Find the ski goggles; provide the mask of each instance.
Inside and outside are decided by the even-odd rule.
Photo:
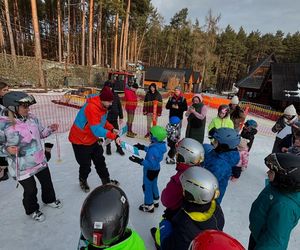
[[[295,117],[295,115],[288,115],[284,114],[283,116],[285,116],[283,117],[290,121],[291,119],[292,121]]]
[[[277,172],[284,172],[285,174],[286,170],[281,167],[279,162],[278,161],[277,157],[275,153],[273,153],[269,155],[263,160],[265,161],[265,165],[271,170]]]
[[[19,104],[25,107],[29,107],[31,105],[36,104],[36,101],[34,97],[35,96],[29,95],[23,98],[18,101]]]

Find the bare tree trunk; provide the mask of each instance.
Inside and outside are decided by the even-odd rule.
[[[8,0],[4,0],[5,13],[6,17],[7,27],[9,35],[10,45],[12,58],[13,60],[14,66],[16,66],[16,52],[15,48],[13,35],[11,27],[10,16],[9,9]]]
[[[72,54],[72,63],[75,63],[76,65],[76,58],[77,54],[76,51],[76,47],[79,42],[79,40],[78,40],[76,35],[77,31],[76,32],[77,28],[76,15],[77,8],[73,8],[73,11],[72,15],[73,19],[72,24],[72,31],[73,31],[71,36],[72,42],[72,49],[71,49],[73,53]]]
[[[34,31],[35,45],[35,56],[38,64],[39,72],[39,85],[45,88],[46,89],[47,87],[44,80],[44,76],[42,66],[42,56],[41,49],[40,36],[38,18],[37,13],[37,9],[36,0],[31,0],[32,15],[32,19]]]
[[[85,2],[85,0],[82,0],[82,32],[81,49],[81,65],[85,65],[85,35],[86,19]]]
[[[99,0],[99,11],[98,15],[99,13],[98,22],[98,55],[99,61],[98,63],[101,67],[102,63],[102,2],[103,1]]]
[[[145,31],[143,33],[141,40],[140,39],[139,44],[136,54],[136,61],[139,60],[141,49],[141,48],[143,44],[144,38],[146,34],[146,28]],[[137,33],[136,35],[136,46],[137,48],[137,44],[138,38]],[[134,49],[136,50],[136,48]]]
[[[112,68],[116,69],[117,67],[118,45],[118,29],[119,17],[119,13],[117,13],[115,17],[115,29],[114,46],[114,51],[113,56],[114,54],[113,63],[113,64]]]
[[[178,50],[178,46],[179,34],[177,34],[175,48],[174,54],[175,52],[174,57],[174,63],[173,67],[176,68],[177,68],[177,64]]]
[[[135,33],[134,44],[134,58],[133,58],[135,63],[136,62],[137,62],[139,58],[137,56],[137,46],[138,38],[138,34],[137,29]],[[142,44],[142,41],[141,42]]]
[[[106,68],[108,65],[108,40],[106,35],[105,40],[105,45],[104,43],[105,49],[104,47],[105,51],[105,60],[104,63]]]
[[[170,45],[168,45],[165,55],[163,63],[163,66],[166,67],[166,63],[169,49],[170,49]]]
[[[120,36],[120,40],[119,55],[119,61],[117,67],[119,70],[122,66],[122,59],[123,47],[123,43],[124,27],[124,23],[122,20],[121,32]]]
[[[129,20],[130,8],[131,0],[128,0],[126,14],[126,16],[124,28],[124,35],[123,52],[122,65],[122,69],[126,69],[127,53],[128,38],[129,24]]]
[[[13,5],[13,27],[14,25],[13,33],[16,40],[16,54],[19,55],[20,55],[20,37],[19,30],[16,28],[18,27],[17,22],[17,16],[16,5],[16,1],[14,0]]]
[[[57,14],[58,12],[57,20],[58,24],[57,22],[58,28],[58,54],[59,62],[62,62],[62,35],[61,18],[61,4],[60,0],[57,0]]]
[[[93,83],[92,82],[92,78],[91,69],[93,62],[93,23],[94,5],[94,0],[90,0],[89,17],[89,57],[88,64],[90,69],[89,78],[89,84]]]
[[[3,29],[1,19],[0,21],[0,48],[2,52],[3,50],[3,52],[6,56],[6,52],[5,43]]]
[[[17,0],[13,3],[15,3],[16,13],[17,18],[18,22],[18,28],[20,43],[21,50],[21,54],[24,55],[25,51],[24,53],[25,49],[24,51],[24,39],[20,23],[21,23],[19,11],[18,2]]]
[[[68,9],[68,27],[67,42],[67,56],[66,60],[67,64],[68,65],[70,61],[70,55],[71,57],[70,52],[71,54],[70,47],[70,40],[71,24],[70,9],[70,0],[68,0],[67,4],[68,6],[67,5]]]

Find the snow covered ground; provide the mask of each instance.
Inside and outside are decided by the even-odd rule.
[[[25,215],[22,203],[22,186],[16,187],[16,183],[11,177],[8,181],[0,182],[0,249],[6,250],[19,249],[44,250],[53,249],[72,250],[76,249],[80,232],[79,217],[81,205],[87,194],[82,192],[78,183],[78,166],[75,160],[71,146],[67,138],[68,133],[59,135],[59,140],[61,155],[61,162],[57,161],[56,145],[55,135],[46,140],[54,143],[53,155],[49,165],[57,197],[63,201],[64,205],[62,209],[55,209],[41,205],[41,210],[46,214],[46,219],[43,223],[35,222],[29,217]],[[264,157],[270,152],[273,144],[274,137],[257,135],[250,156],[250,162],[248,168],[236,183],[229,183],[222,205],[225,216],[225,226],[224,231],[237,238],[246,248],[248,244],[249,230],[248,214],[252,203],[264,186],[266,175],[266,168],[263,161]],[[120,180],[120,186],[127,194],[130,204],[130,218],[129,227],[133,228],[139,232],[149,250],[155,249],[149,231],[150,227],[157,226],[164,208],[160,206],[153,214],[144,213],[138,210],[138,206],[143,203],[142,180],[142,168],[128,160],[129,153],[122,157],[114,152],[115,147],[113,144],[113,155],[105,157],[112,179]],[[175,172],[174,166],[163,163],[159,177],[159,183],[160,191],[164,188],[169,179]],[[290,240],[288,249],[293,250],[299,249],[300,243],[300,224],[293,230]],[[88,180],[90,187],[94,188],[101,184],[98,176],[93,168]],[[133,144],[138,142],[145,143],[145,140],[132,139],[124,137],[126,141]],[[215,110],[208,113],[215,114]],[[38,195],[40,201],[40,188]],[[207,123],[211,120],[209,116]]]

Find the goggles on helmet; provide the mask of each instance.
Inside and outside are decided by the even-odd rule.
[[[286,170],[281,167],[279,162],[278,161],[278,160],[275,153],[274,153],[272,154],[271,154],[265,158],[265,164],[269,169],[274,171],[277,172],[281,172],[286,173]]]
[[[20,105],[27,106],[27,107],[31,105],[36,104],[36,101],[34,97],[35,96],[29,95],[17,101]]]

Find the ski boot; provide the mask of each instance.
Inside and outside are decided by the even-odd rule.
[[[106,155],[111,155],[112,154],[111,149],[111,144],[108,144],[106,147]]]
[[[117,146],[116,152],[120,154],[121,156],[125,155],[125,154],[121,147],[119,146]]]
[[[88,184],[86,178],[85,180],[81,179],[79,179],[80,186],[82,190],[86,193],[88,193],[90,190],[90,188]]]
[[[149,205],[143,204],[139,206],[139,210],[145,212],[153,213],[154,211],[154,205],[153,204]]]
[[[39,222],[43,222],[45,219],[45,215],[39,210],[37,210],[31,214],[32,219],[37,221]]]
[[[154,207],[157,208],[159,207],[159,197],[158,199],[154,199],[153,204],[154,202]]]
[[[167,157],[166,160],[166,164],[175,164],[176,162],[174,158]]]
[[[129,131],[130,132],[127,132],[126,136],[132,138],[136,137],[135,136],[135,134],[134,133]]]
[[[58,208],[59,209],[63,207],[63,206],[62,202],[58,199],[56,200],[55,201],[51,203],[47,203],[46,205],[51,207],[54,208]]]

